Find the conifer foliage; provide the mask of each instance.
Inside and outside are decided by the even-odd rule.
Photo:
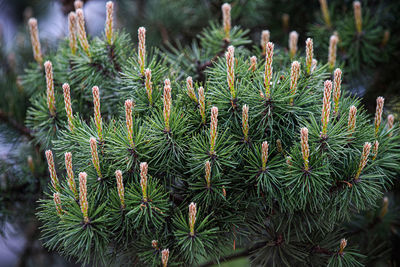
[[[214,24],[199,37],[202,50],[216,54],[204,69],[204,82],[197,82],[186,74],[187,69],[178,67],[160,51],[146,47],[146,28],[138,29],[138,44],[132,44],[128,35],[113,29],[113,3],[108,1],[104,37],[91,39],[86,35],[82,8],[69,15],[70,34],[55,55],[42,55],[36,39],[32,39],[37,65],[26,72],[25,81],[43,92],[32,94],[32,105],[26,122],[34,129],[36,139],[46,150],[51,182],[37,214],[42,224],[42,234],[46,246],[80,262],[107,265],[111,263],[157,266],[194,266],[206,261],[218,262],[237,248],[247,250],[253,265],[298,265],[361,266],[365,257],[357,250],[358,244],[346,235],[343,225],[353,214],[376,207],[399,170],[399,129],[393,118],[383,119],[384,98],[378,98],[375,118],[371,118],[356,99],[341,89],[342,71],[337,68],[333,73],[330,64],[317,64],[313,56],[313,40],[307,39],[305,56],[301,54],[295,37],[290,54],[280,54],[281,60],[274,62],[274,43],[267,41],[262,44],[264,55],[256,54],[241,45],[249,42],[239,26],[231,27],[230,4],[222,5],[223,25]]]
[[[383,15],[379,13],[386,8],[380,3],[376,3],[374,10],[362,7],[361,1],[354,1],[352,6],[347,9],[342,7],[343,2],[339,1],[330,1],[329,6],[327,0],[319,0],[321,13],[316,23],[312,24],[309,28],[311,36],[317,41],[318,53],[321,56],[326,54],[329,45],[329,55],[333,49],[338,49],[338,64],[343,64],[347,70],[353,74],[362,75],[364,71],[369,70],[380,62],[384,62],[388,60],[390,55],[393,51],[391,44],[390,31],[383,28],[386,23]],[[332,62],[330,57],[331,68],[334,67],[336,59]]]

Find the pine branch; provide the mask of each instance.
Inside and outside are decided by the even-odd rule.
[[[311,253],[324,254],[330,256],[334,254],[336,252],[333,252],[325,248],[323,248],[317,245],[318,246],[314,246],[311,250]]]
[[[313,61],[313,42],[308,41],[305,58],[297,47],[297,34],[291,33],[290,53],[274,52],[272,43],[267,43],[266,58],[257,58],[259,48],[248,50],[247,30],[231,25],[230,4],[223,4],[223,24],[211,23],[191,46],[183,49],[171,47],[171,53],[146,48],[146,28],[139,28],[137,49],[133,49],[130,36],[112,31],[112,15],[113,5],[110,1],[107,5],[106,39],[86,40],[84,27],[80,27],[80,47],[72,53],[65,43],[53,60],[56,83],[52,81],[53,74],[46,70],[46,84],[42,73],[36,69],[28,70],[25,86],[36,89],[47,84],[47,95],[43,91],[32,96],[27,122],[34,132],[36,142],[56,152],[48,160],[52,184],[49,188],[50,194],[40,201],[38,216],[43,224],[43,234],[46,246],[86,264],[124,263],[136,260],[149,265],[196,265],[205,258],[209,261],[204,266],[241,257],[249,257],[254,265],[293,265],[310,262],[316,265],[359,265],[360,253],[350,249],[342,253],[348,241],[342,239],[337,253],[340,225],[356,211],[364,211],[373,207],[399,171],[398,124],[382,121],[383,98],[378,107],[374,124],[362,108],[359,100],[340,91],[341,77],[334,76],[334,84],[329,80],[336,58],[336,47],[332,47],[329,65]],[[233,240],[246,240],[243,251],[220,257]],[[70,82],[71,94],[64,90],[65,99],[53,89],[66,81]],[[61,170],[56,173],[56,165],[67,170],[67,178]],[[334,92],[334,109],[331,109],[332,88]],[[189,74],[201,82],[195,84]],[[77,186],[79,176],[79,197]]]
[[[203,82],[205,81],[205,75],[204,73],[207,68],[212,66],[213,63],[223,56],[226,50],[230,43],[230,41],[226,39],[224,39],[223,42],[223,44],[221,48],[221,51],[216,54],[212,59],[203,63],[197,62],[196,68],[199,82],[200,81]]]
[[[122,70],[120,65],[117,61],[116,57],[115,46],[113,45],[109,45],[107,46],[108,52],[108,56],[111,61],[113,65],[115,70],[119,73]]]

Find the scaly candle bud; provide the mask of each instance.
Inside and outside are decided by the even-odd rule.
[[[31,155],[30,154],[27,158],[27,163],[30,170],[33,175],[35,172],[35,167],[33,159]]]
[[[39,36],[37,21],[35,18],[30,18],[28,22],[29,27],[30,31],[30,35],[33,52],[34,58],[39,65],[41,66],[41,65],[43,61]]]
[[[306,68],[307,74],[310,74],[311,72],[312,63],[313,59],[313,40],[310,38],[309,37],[306,41]]]
[[[372,160],[375,160],[378,154],[379,143],[376,139],[373,144],[372,156],[373,154]]]
[[[67,173],[67,182],[70,189],[73,193],[76,200],[78,198],[78,194],[74,178],[74,174],[72,166],[72,153],[68,152],[66,152],[65,155],[65,165]]]
[[[153,105],[152,94],[152,84],[151,80],[152,76],[151,71],[148,67],[145,71],[145,85],[146,91],[150,105],[152,106]]]
[[[355,132],[356,124],[356,118],[357,108],[353,105],[349,108],[348,125],[348,131],[350,135],[350,136]]]
[[[55,193],[53,193],[53,200],[56,207],[57,213],[60,217],[63,213],[63,212],[61,204],[60,194],[57,192]]]
[[[109,45],[111,45],[113,42],[113,15],[114,5],[112,1],[108,1],[106,4],[106,15],[105,30],[106,38]]]
[[[371,147],[371,143],[367,142],[366,142],[363,147],[363,151],[361,157],[358,169],[354,179],[356,181],[360,180],[359,179],[359,175],[360,177],[361,172],[366,165],[368,161],[368,157],[370,152]]]
[[[229,40],[230,36],[231,24],[231,5],[227,3],[224,3],[222,6],[223,23],[223,27],[226,39]]]
[[[198,99],[199,108],[202,120],[202,123],[205,124],[206,122],[205,104],[205,99],[204,88],[202,87],[201,86],[198,90],[199,101]]]
[[[94,108],[95,122],[98,135],[100,141],[103,141],[102,132],[102,121],[100,105],[100,97],[99,88],[96,86],[95,85],[92,89],[93,98]]]
[[[257,62],[257,58],[256,56],[252,56],[250,59],[250,66],[248,70],[252,70],[250,71],[254,72],[256,71]]]
[[[77,48],[77,35],[76,37],[77,31],[77,17],[75,13],[76,12],[70,12],[68,16],[68,20],[69,36],[69,44],[71,51],[71,53],[75,55]]]
[[[214,107],[211,108],[211,113],[210,132],[210,154],[214,154],[215,146],[216,141],[218,132],[217,133],[218,117],[218,108],[214,106]]]
[[[121,203],[121,207],[124,208],[125,208],[124,190],[124,187],[122,173],[120,170],[118,170],[115,172],[117,183],[117,187],[118,193]]]
[[[291,75],[290,92],[292,96],[292,97],[290,100],[290,104],[293,105],[293,99],[295,94],[296,94],[298,78],[299,78],[300,68],[300,64],[298,61],[294,61],[291,66]]]
[[[383,110],[384,102],[384,98],[382,97],[378,97],[376,101],[377,103],[375,117],[375,122],[374,120],[375,128],[375,136],[379,135],[378,134],[379,128],[380,127]]]
[[[280,153],[284,152],[283,151],[282,143],[280,139],[277,139],[276,141],[277,151]]]
[[[321,10],[325,24],[330,28],[331,28],[331,23],[330,16],[327,3],[327,0],[319,0],[320,4]]]
[[[389,202],[388,196],[387,198],[386,195],[383,199],[383,203],[382,208],[380,214],[380,218],[382,219],[386,214],[388,210]]]
[[[265,63],[264,80],[265,96],[268,101],[271,98],[270,87],[271,82],[272,78],[272,73],[273,69],[272,66],[274,49],[274,45],[272,42],[268,42],[266,45]]]
[[[207,188],[210,188],[211,178],[211,165],[210,161],[206,161],[205,166],[205,179],[207,184]]]
[[[347,245],[347,240],[343,238],[344,239],[341,239],[340,243],[340,247],[339,254],[343,254],[343,252],[345,248]]]
[[[83,2],[81,0],[77,0],[75,1],[74,2],[74,6],[75,10],[80,9],[84,8],[83,7]]]
[[[285,13],[283,14],[282,15],[282,26],[284,31],[287,32],[289,28],[289,24],[290,18],[289,14]]]
[[[234,65],[235,61],[234,54],[235,49],[233,46],[229,46],[225,55],[227,67],[227,80],[231,95],[233,99],[236,97],[235,87],[234,86],[235,80]]]
[[[337,41],[339,42],[340,41],[339,36],[339,32],[338,31],[334,31],[333,34],[333,35],[337,37]]]
[[[190,235],[193,236],[195,235],[194,230],[196,219],[196,215],[197,211],[196,208],[196,204],[192,202],[189,206],[189,217]]]
[[[296,54],[298,49],[297,45],[298,41],[298,36],[299,36],[297,32],[295,31],[291,31],[289,35],[289,43],[290,59],[292,60]]]
[[[335,35],[333,35],[330,37],[329,50],[328,62],[331,70],[333,69],[336,63],[336,55],[337,49],[338,37]]]
[[[101,180],[102,177],[101,171],[100,169],[100,165],[97,148],[97,142],[95,138],[93,137],[91,137],[90,140],[90,144],[92,160],[93,165],[95,168],[98,175]]]
[[[339,105],[339,101],[341,93],[342,72],[341,70],[342,69],[337,68],[334,73],[334,89],[333,94],[334,110],[334,114],[338,114]]]
[[[145,41],[146,35],[146,30],[144,27],[140,27],[138,30],[139,47],[138,48],[138,62],[140,67],[140,71],[143,76],[144,74],[145,65],[146,51],[146,46]]]
[[[131,100],[126,100],[125,103],[125,113],[127,130],[128,134],[128,138],[131,148],[134,148],[133,131],[133,123],[132,110],[134,106],[133,101]]]
[[[355,23],[358,34],[360,34],[362,31],[362,18],[361,5],[360,1],[354,1],[353,4],[354,13]]]
[[[262,148],[261,152],[262,158],[262,171],[265,171],[266,169],[266,164],[268,159],[268,155],[269,145],[267,141],[264,141],[262,144]]]
[[[73,116],[71,100],[70,93],[70,87],[68,83],[64,83],[62,87],[63,89],[64,100],[66,113],[67,115],[69,128],[72,132],[74,128],[73,121]]]
[[[245,104],[242,108],[242,129],[244,137],[244,141],[247,142],[248,140],[249,125],[248,116],[249,107]]]
[[[44,63],[46,79],[47,93],[47,103],[49,111],[51,115],[51,116],[55,116],[56,109],[55,102],[54,86],[53,73],[52,64],[49,60]]]
[[[308,129],[304,127],[305,128],[301,128],[301,148],[304,164],[304,168],[307,172],[309,169],[309,155],[310,153],[308,141]]]
[[[77,20],[77,26],[78,38],[81,45],[88,57],[90,57],[89,45],[86,34],[85,26],[85,22],[83,10],[80,8],[76,10]]]
[[[323,103],[321,119],[322,127],[321,137],[326,137],[328,124],[330,115],[331,104],[330,100],[331,100],[332,87],[332,83],[330,80],[326,80],[324,83],[324,90]]]
[[[188,76],[190,77],[187,77],[186,81],[187,93],[190,98],[195,102],[197,103],[198,102],[194,89],[193,85],[193,81],[192,77]]]
[[[143,199],[144,202],[147,202],[147,191],[148,179],[147,175],[148,171],[148,165],[146,162],[142,162],[141,164],[140,162],[140,178],[141,176],[140,183],[142,191]]]
[[[388,114],[387,121],[387,125],[388,131],[391,131],[393,127],[394,125],[394,117],[391,113],[389,116]],[[393,133],[391,132],[389,133],[389,137],[391,137]]]
[[[156,240],[152,240],[152,246],[154,249],[158,249],[158,241]]]
[[[165,124],[165,131],[168,132],[170,131],[170,118],[172,101],[171,92],[170,82],[169,79],[166,79],[164,83],[165,83],[164,87],[163,102],[164,107],[163,109],[163,113]]]
[[[385,47],[387,44],[390,38],[390,32],[389,30],[385,30],[384,35],[381,42],[381,47]]]
[[[286,163],[289,167],[292,166],[292,160],[291,156],[287,156],[286,159]]]
[[[262,51],[262,55],[265,55],[266,53],[266,46],[270,39],[270,31],[268,30],[263,30],[261,34],[261,43]]]
[[[46,150],[45,153],[48,165],[48,169],[50,174],[51,182],[52,185],[54,189],[58,192],[60,191],[59,182],[56,172],[55,167],[53,156],[53,154],[51,150]]]
[[[162,258],[161,259],[163,267],[167,267],[169,255],[169,249],[163,249],[161,253],[162,254]]]
[[[311,73],[313,73],[314,72],[317,66],[318,61],[315,59],[312,60]]]
[[[79,172],[79,196],[80,202],[79,202],[82,213],[83,214],[84,222],[87,223],[89,222],[88,211],[87,191],[87,175],[85,172],[81,172],[80,174]]]

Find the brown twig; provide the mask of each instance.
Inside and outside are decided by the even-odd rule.
[[[206,68],[212,66],[213,62],[215,62],[219,57],[223,56],[226,50],[230,43],[228,40],[224,39],[223,42],[221,49],[212,59],[201,64],[198,62],[196,70],[200,81],[204,81],[205,77],[204,74],[204,70],[205,72]]]
[[[311,249],[312,253],[321,254],[325,254],[330,256],[334,254],[335,253],[325,248],[321,248],[321,247],[317,245],[315,246]]]

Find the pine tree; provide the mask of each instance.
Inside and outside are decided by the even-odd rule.
[[[188,71],[196,72],[192,61],[185,65],[172,56],[146,46],[146,28],[138,28],[138,44],[133,48],[129,35],[113,30],[113,3],[108,2],[104,37],[91,39],[86,36],[82,9],[70,14],[69,36],[54,55],[40,55],[40,49],[35,49],[37,64],[27,72],[24,83],[32,88],[45,88],[32,94],[32,106],[28,113],[27,124],[33,129],[36,140],[46,151],[51,182],[37,214],[43,224],[42,233],[45,246],[79,262],[106,265],[112,263],[125,264],[194,266],[209,260],[217,263],[237,248],[245,250],[254,265],[345,266],[362,266],[366,258],[344,225],[354,214],[381,207],[379,202],[399,171],[399,129],[392,117],[383,118],[384,98],[378,97],[375,118],[369,117],[358,99],[341,89],[343,73],[330,62],[318,65],[313,56],[313,40],[307,39],[305,56],[298,48],[297,33],[290,33],[290,51],[275,50],[274,43],[264,40],[262,47],[250,50],[242,45],[249,43],[245,30],[231,26],[230,5],[224,3],[222,25],[213,24],[199,36],[199,42],[183,53],[199,56],[193,51],[202,51],[206,65],[197,80],[186,76]],[[388,209],[385,203],[378,216],[384,219]],[[40,45],[32,38],[33,48]],[[332,48],[331,59],[337,56]]]

